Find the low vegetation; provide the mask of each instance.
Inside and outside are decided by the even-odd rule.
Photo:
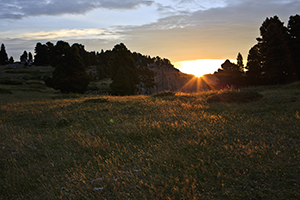
[[[10,90],[6,89],[0,88],[0,94],[12,94],[12,92]]]
[[[175,96],[176,93],[172,91],[166,91],[162,92],[156,93],[151,96],[155,97],[166,97]]]
[[[300,199],[300,90],[300,82],[285,86],[265,86],[236,91],[212,91],[194,94],[163,94],[161,99],[151,96],[127,96],[117,97],[101,95],[57,94],[52,90],[29,91],[17,90],[15,86],[3,86],[14,94],[0,94],[0,199]],[[239,101],[211,101],[215,98],[223,99],[224,95],[228,99],[237,98]],[[250,97],[255,96],[254,101],[245,101]]]
[[[217,102],[232,103],[236,102],[237,103],[247,103],[249,102],[258,100],[262,98],[263,96],[264,95],[257,93],[259,92],[251,91],[236,91],[232,90],[234,91],[225,91],[215,94],[210,97],[209,97],[207,101],[210,103]]]

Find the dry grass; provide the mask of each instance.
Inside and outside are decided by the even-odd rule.
[[[262,99],[247,103],[207,103],[207,99],[222,92],[207,92],[190,95],[180,94],[157,98],[152,96],[140,96],[124,97],[75,95],[63,96],[58,94],[16,91],[12,94],[1,94],[0,99],[0,199],[207,199],[300,199],[300,193],[300,113],[300,91],[296,86],[266,87],[247,89],[263,95]]]

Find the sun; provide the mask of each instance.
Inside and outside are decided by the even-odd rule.
[[[175,63],[174,62],[174,66],[182,72],[185,73],[194,75],[197,77],[201,77],[206,74],[212,74],[220,68],[221,68],[221,64],[224,63],[224,60],[212,59],[202,59],[200,60],[195,60],[183,61]]]

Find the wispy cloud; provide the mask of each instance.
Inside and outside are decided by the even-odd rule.
[[[83,13],[91,9],[101,8],[112,9],[134,9],[143,5],[152,5],[152,6],[126,12],[113,11],[107,12],[100,10],[95,11],[94,15],[72,16],[66,20],[70,16],[60,18],[56,17],[45,17],[27,18],[13,23],[18,24],[13,31],[10,27],[9,20],[1,20],[6,22],[0,32],[0,41],[6,44],[7,49],[21,47],[21,53],[25,49],[34,48],[35,42],[42,42],[64,40],[73,43],[77,42],[85,45],[88,50],[112,49],[115,44],[122,42],[132,50],[153,56],[157,55],[168,58],[173,62],[185,60],[208,59],[234,59],[239,51],[246,58],[249,50],[256,42],[255,38],[259,36],[259,27],[266,18],[278,15],[282,21],[287,23],[289,16],[300,13],[300,0],[272,0],[268,1],[254,0],[159,0],[152,1],[121,0],[66,0],[62,1],[50,0],[1,0],[0,15],[10,15],[9,18],[39,15],[56,15],[66,13]],[[104,19],[99,16],[104,13],[111,14],[103,26],[100,21]],[[40,19],[48,20],[45,26],[38,23]],[[34,2],[36,7],[41,8],[41,10],[29,8]],[[131,23],[136,18],[144,19],[138,23]],[[37,26],[30,26],[32,19]],[[128,14],[132,14],[130,19],[124,16]],[[20,23],[27,22],[25,27]],[[8,11],[10,7],[12,12]]]
[[[82,14],[92,10],[100,8],[107,9],[116,9],[125,10],[134,9],[138,7],[143,5],[147,6],[151,6],[154,2],[153,0],[101,0],[0,0],[0,19],[19,19],[30,16],[49,15],[75,14]]]
[[[281,20],[287,23],[289,16],[299,14],[300,6],[299,0],[290,0],[282,1],[276,0],[272,1],[250,0],[242,1],[226,0],[226,7],[221,6],[203,10],[199,10],[185,14],[176,14],[159,19],[157,22],[141,26],[131,27],[124,27],[123,34],[131,36],[132,41],[126,42],[142,52],[148,52],[152,55],[154,51],[148,51],[153,48],[159,55],[167,57],[174,61],[201,59],[209,58],[210,59],[234,59],[240,51],[246,59],[249,50],[256,42],[255,38],[259,36],[259,28],[263,21],[268,17],[279,16]],[[143,46],[139,46],[136,44],[143,44]]]
[[[32,32],[34,33],[29,32],[25,33],[17,34],[10,38],[10,39],[14,39],[21,38],[24,40],[61,40],[66,39],[64,40],[73,39],[80,39],[97,38],[105,40],[115,39],[119,39],[123,36],[115,32],[111,27],[110,31],[109,29],[75,29],[69,30],[65,29],[46,32],[45,31],[39,32]],[[8,34],[6,33],[1,33],[0,36],[3,34]]]
[[[173,0],[171,1],[156,1],[157,3],[157,10],[162,16],[183,15],[188,15],[196,11],[201,10],[205,10],[213,8],[222,7],[226,6],[226,2],[223,0]]]
[[[88,48],[89,51],[98,51],[102,49],[108,49],[112,48],[115,43],[126,40],[127,36],[123,34],[114,28],[110,28],[108,29],[66,29],[49,31],[31,32],[16,33],[10,31],[0,32],[0,40],[6,44],[7,44],[6,49],[8,53],[18,59],[18,55],[25,50],[33,52],[34,48],[37,42],[45,43],[49,41],[55,43],[60,40],[68,41],[71,44],[76,43],[80,43],[91,48]]]

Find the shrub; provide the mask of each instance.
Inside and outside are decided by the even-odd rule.
[[[71,119],[62,118],[61,120],[56,123],[56,127],[61,128],[69,126],[72,124],[73,120]]]
[[[98,91],[99,89],[100,88],[95,85],[91,85],[87,87],[87,90],[90,91]]]
[[[246,91],[240,92],[242,91],[226,91],[228,92],[218,93],[220,94],[215,94],[212,96],[208,98],[207,102],[210,103],[218,102],[231,103],[245,103],[258,100],[262,98],[264,96],[258,93],[259,92]]]
[[[84,103],[104,103],[109,102],[108,99],[98,98],[100,99],[89,99],[84,101]]]
[[[0,88],[0,94],[12,94],[12,92],[10,90],[6,89]]]
[[[161,92],[151,95],[154,97],[164,97],[171,96],[175,96],[176,93],[173,91],[163,91],[165,92]]]
[[[15,79],[16,80],[10,79],[2,79],[1,81],[0,79],[0,84],[7,85],[23,85],[24,80],[23,82],[23,80]]]

